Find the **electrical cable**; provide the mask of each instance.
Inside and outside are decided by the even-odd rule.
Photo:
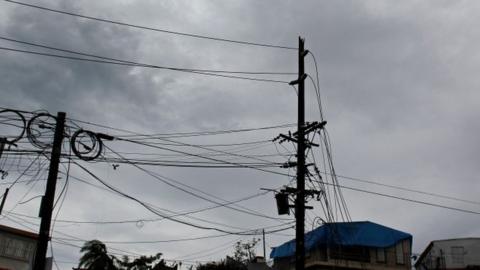
[[[269,173],[285,176],[290,176],[290,175],[283,173],[265,169],[255,167],[236,163],[209,157],[207,157],[192,153],[190,153],[183,151],[172,149],[150,144],[127,139],[117,138],[117,140],[122,141],[124,141],[132,143],[150,147],[159,149],[173,152],[191,156],[198,157],[200,158],[218,162],[231,165],[238,166],[238,168],[248,168],[264,172]]]
[[[146,218],[140,218],[132,220],[100,221],[89,221],[67,220],[56,220],[57,223],[85,224],[105,225],[114,224],[123,224],[138,223],[139,221],[146,222],[150,222],[163,220],[163,218],[150,219]],[[267,194],[269,191],[265,192],[254,194],[250,196],[228,202],[229,203],[223,203],[203,208],[181,212],[177,214],[172,215],[169,217],[175,217],[197,213],[203,212],[209,210],[247,200],[260,196]],[[23,217],[37,218],[35,217],[16,213],[16,215],[25,216]]]
[[[465,213],[474,214],[480,215],[480,212],[464,209],[438,204],[423,201],[396,196],[367,190],[360,189],[342,185],[336,185],[338,187],[351,190],[370,194],[384,197],[391,198],[399,200],[411,202],[413,203],[426,205],[440,208],[452,210],[461,212]],[[323,184],[330,185],[335,185],[333,184],[329,183],[325,183]]]
[[[35,224],[28,221],[24,219],[18,217],[14,217],[17,219],[21,221],[21,222],[16,221],[16,220],[11,217],[5,217],[8,219],[16,224],[17,224],[30,230],[30,231],[34,231],[36,230],[24,224],[29,224],[34,226],[38,226],[38,224]],[[87,242],[87,240],[68,234],[65,233],[60,231],[56,231],[56,233],[72,238],[83,241],[83,242]],[[129,254],[137,256],[140,256],[140,254],[116,248],[111,247],[110,249],[115,250]],[[121,255],[123,254],[118,254]]]
[[[38,154],[37,156],[26,168],[16,179],[16,180],[12,182],[8,188],[9,189],[10,189],[22,178],[31,167],[39,158],[41,155],[42,154]],[[3,194],[1,197],[0,198],[3,198]]]
[[[316,93],[317,91],[317,97],[321,121],[325,120],[324,119],[323,110],[323,106],[321,101],[320,84],[318,67],[316,59],[314,53],[311,51],[310,50],[308,54],[311,55],[314,63],[315,68],[316,78],[317,84],[316,82],[317,87],[315,87]],[[315,86],[315,82],[314,85]]]
[[[155,137],[153,136],[167,137],[171,138],[177,136],[188,137],[195,136],[214,135],[244,132],[275,129],[292,127],[296,125],[292,123],[283,124],[261,127],[224,130],[207,131],[187,132],[166,133],[144,134],[138,133],[130,130],[122,129],[100,124],[71,118],[66,118],[69,120],[80,123],[93,126],[104,128],[117,131],[125,132],[130,135],[114,134],[110,134],[113,136],[122,138],[135,136],[144,137]]]
[[[380,182],[371,180],[367,180],[363,178],[352,177],[343,175],[337,175],[337,177],[348,180],[365,183],[380,186],[386,187],[399,190],[420,194],[446,199],[462,202],[472,204],[480,205],[480,202],[478,201],[469,200],[456,197],[432,192],[421,191],[421,190],[402,187],[397,185],[384,184]],[[322,174],[328,174],[327,172],[323,171],[319,172]]]
[[[190,191],[171,183],[173,180],[152,172],[136,164],[130,164],[132,165],[138,169],[144,172],[158,180],[170,186],[180,190],[195,197],[199,198],[212,203],[219,204],[219,203],[215,201]],[[224,206],[227,208],[247,214],[261,217],[276,220],[281,220],[281,218],[276,217],[272,217],[259,213],[255,213],[254,211],[250,210],[244,210],[236,208],[229,206]],[[127,161],[128,162],[124,157],[117,153],[116,153],[119,157]],[[115,153],[111,148],[107,147],[106,148]],[[179,183],[178,181],[174,181],[175,183]],[[202,191],[203,195],[204,194],[206,193]],[[201,190],[195,189],[193,189],[199,191]],[[188,186],[186,187],[193,188],[189,186]]]
[[[204,150],[218,153],[230,155],[237,157],[239,157],[251,159],[264,162],[271,163],[272,163],[272,161],[264,159],[252,157],[250,156],[242,155],[229,152],[228,152],[221,150],[214,149],[203,146],[192,144],[176,141],[169,139],[162,138],[158,140],[160,140],[181,145],[181,146],[185,146],[194,148],[198,148]]]
[[[147,68],[162,69],[166,69],[160,67],[144,65],[131,64],[122,62],[118,62],[101,60],[68,56],[56,54],[46,53],[34,51],[17,49],[13,48],[5,47],[0,47],[0,50],[28,54],[50,57],[80,61],[99,63],[116,65],[123,66],[143,67]],[[286,81],[249,77],[229,75],[219,74],[215,73],[203,72],[189,70],[173,69],[168,70],[197,74],[201,75],[217,77],[233,79],[239,79],[243,80],[264,82],[275,83],[287,84],[290,82]]]
[[[156,210],[151,207],[144,202],[125,193],[124,193],[108,184],[77,162],[73,161],[75,165],[82,169],[95,179],[108,188],[131,200],[136,202],[142,206],[146,209],[154,214],[174,222],[204,230],[214,230],[219,232],[240,235],[252,235],[251,230],[243,232],[237,232],[224,230],[216,227],[209,227],[196,224],[177,219],[178,218],[172,218],[164,214],[160,213]]]
[[[219,238],[227,236],[235,236],[229,233],[221,233],[223,234],[210,235],[194,237],[182,238],[173,239],[155,240],[140,240],[130,241],[108,240],[104,240],[101,242],[108,244],[147,244],[168,243],[187,242],[192,241],[208,239]],[[284,228],[280,228],[279,230],[272,230],[264,233],[269,234],[274,234],[277,232],[287,230],[292,228],[292,226]],[[60,238],[56,237],[56,239],[59,239],[77,242],[80,241],[85,241],[81,239],[64,238]],[[269,226],[251,231],[260,231],[264,229],[277,227],[285,225],[281,224],[282,225]],[[261,233],[256,234],[251,235],[257,235]],[[250,234],[246,236],[251,236]],[[288,224],[292,224],[292,222]]]
[[[259,71],[240,71],[218,70],[206,69],[186,68],[182,68],[166,66],[155,65],[136,62],[132,61],[113,58],[86,53],[45,45],[11,38],[3,36],[0,36],[0,40],[3,40],[21,44],[53,50],[84,56],[97,58],[105,60],[118,62],[130,64],[141,67],[148,67],[160,69],[164,69],[176,71],[193,71],[197,72],[218,73],[240,74],[253,75],[294,75],[297,73],[289,72],[281,72]]]
[[[236,201],[230,201],[224,200],[220,198],[215,197],[224,201],[224,203],[217,203],[213,206],[195,210],[191,210],[184,212],[180,213],[176,213],[172,212],[173,214],[169,217],[176,217],[184,215],[187,215],[191,213],[196,213],[216,208],[236,203]],[[108,224],[127,223],[132,222],[144,221],[148,222],[159,221],[164,218],[157,218],[155,219],[140,219],[132,220],[118,221],[113,221],[99,222],[99,224],[103,223]],[[119,195],[119,194],[113,191],[102,186],[98,186],[90,183],[80,178],[74,176],[70,176],[71,178],[84,183],[106,191],[111,192],[114,194]],[[247,199],[250,197],[256,197],[255,194],[238,200],[237,201],[244,201],[241,199]],[[244,209],[247,211],[252,211],[254,214],[253,210],[240,206],[237,206]],[[78,223],[97,223],[95,222],[84,222],[78,221]],[[206,221],[198,218],[191,217],[190,218],[201,220],[201,221]],[[289,220],[291,219],[286,219],[278,218],[278,220]],[[208,193],[202,192],[208,195]],[[74,223],[76,221],[70,221]],[[167,211],[169,210],[163,209]],[[67,222],[69,221],[64,221]]]
[[[232,240],[225,242],[218,246],[212,247],[184,255],[173,258],[175,260],[183,260],[181,259],[193,260],[213,255],[218,253],[224,251],[226,246],[230,246],[235,243],[245,238],[244,236],[241,237],[236,239],[232,241]],[[199,254],[203,254],[203,255],[198,256]],[[205,255],[204,253],[208,252]]]
[[[90,16],[49,8],[37,5],[29,4],[28,3],[10,0],[3,0],[6,2],[42,10],[81,18],[86,19],[107,23],[130,27],[139,29],[165,33],[202,39],[232,43],[235,43],[243,45],[255,46],[273,48],[283,49],[290,50],[297,50],[297,48],[293,47],[284,46],[264,43],[260,43],[228,39],[208,36],[188,33],[173,31],[169,30],[150,27],[143,26],[127,23],[111,20],[98,18]]]

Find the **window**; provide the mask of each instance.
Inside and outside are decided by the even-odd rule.
[[[4,237],[0,237],[0,256],[16,259],[28,261],[34,248],[32,244],[20,239],[14,238]],[[25,251],[28,249],[28,252]]]
[[[377,248],[376,251],[376,261],[381,263],[385,263],[386,261],[386,250],[382,248]]]
[[[337,246],[332,248],[330,252],[330,257],[333,259],[348,260],[366,262],[370,262],[370,258],[369,249],[365,247],[359,246]]]
[[[403,244],[402,242],[398,242],[395,247],[396,259],[396,263],[399,264],[405,264],[405,258],[404,253]]]
[[[5,254],[3,255],[10,257],[15,255],[16,250],[15,243],[13,239],[7,239],[5,243]]]
[[[462,264],[463,266],[464,260],[464,247],[460,246],[453,246],[452,248],[451,246],[452,263],[457,264]]]

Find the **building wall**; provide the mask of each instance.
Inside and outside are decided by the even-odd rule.
[[[6,232],[0,231],[0,269],[23,270],[28,270],[32,269],[33,259],[35,251],[36,244],[36,240],[26,237],[20,236]]]
[[[438,267],[441,269],[464,269],[468,266],[480,266],[480,238],[466,238],[464,239],[457,239],[434,241],[430,250],[417,264],[417,269],[434,269]]]
[[[405,240],[397,244],[400,246],[394,246],[384,249],[378,249],[372,248],[368,249],[368,257],[366,261],[364,262],[348,260],[334,259],[332,257],[332,250],[328,249],[316,249],[311,251],[306,254],[306,267],[312,270],[319,269],[328,269],[332,268],[341,269],[369,269],[376,270],[385,269],[400,270],[411,269],[411,263],[410,259],[411,249],[411,244],[409,240]],[[274,268],[278,270],[295,270],[295,262],[294,257],[274,259]],[[403,264],[401,264],[397,261],[397,257],[399,257],[400,263],[403,259]],[[384,256],[379,255],[383,252]]]

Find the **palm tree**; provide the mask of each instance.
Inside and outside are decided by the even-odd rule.
[[[79,264],[79,268],[85,268],[89,270],[118,270],[114,263],[115,259],[114,255],[108,255],[106,245],[102,242],[98,240],[92,240],[87,242],[83,246],[80,251],[83,255],[81,256]]]

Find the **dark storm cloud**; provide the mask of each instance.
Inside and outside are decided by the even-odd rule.
[[[62,60],[39,56],[24,55],[16,53],[4,53],[2,57],[5,64],[2,70],[2,76],[8,79],[2,90],[19,96],[18,99],[31,98],[41,106],[52,111],[60,110],[77,111],[83,114],[98,115],[110,115],[120,111],[128,111],[142,114],[148,108],[159,103],[160,91],[150,91],[156,87],[148,72],[141,73],[127,67],[90,63],[76,62],[69,60]],[[45,13],[20,7],[14,8],[7,23],[3,28],[6,36],[16,39],[35,42],[41,44],[122,59],[134,59],[139,47],[140,35],[127,29],[107,24],[100,24],[86,20],[79,20],[67,16]],[[20,49],[30,49],[35,51],[47,51],[40,49],[21,45]],[[13,47],[11,42],[2,42],[6,46]],[[72,6],[66,9],[76,11]]]

